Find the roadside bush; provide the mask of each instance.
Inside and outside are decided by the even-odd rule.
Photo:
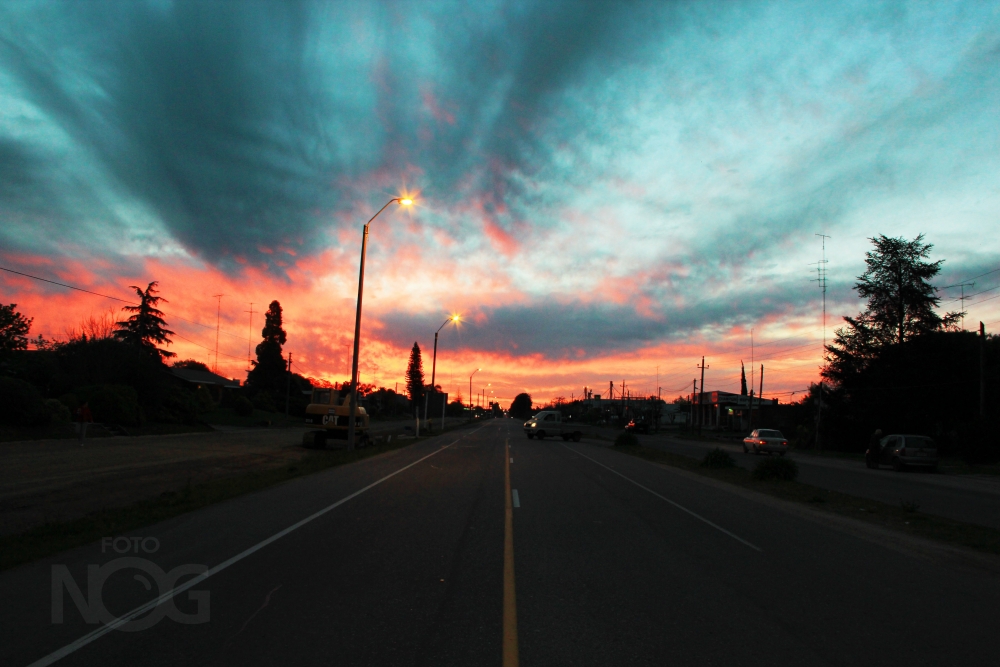
[[[215,402],[212,397],[211,393],[206,387],[199,387],[195,393],[197,404],[197,408],[198,412],[205,412],[210,411],[217,407]]]
[[[272,395],[266,391],[259,391],[251,398],[252,405],[257,409],[267,412],[274,412],[277,410],[275,401]]]
[[[639,444],[638,438],[632,432],[623,432],[619,434],[614,442],[614,447],[631,446],[638,446]]]
[[[971,465],[994,464],[1000,461],[1000,427],[997,423],[984,420],[963,424],[957,429],[956,448],[965,462]]]
[[[80,402],[76,395],[72,393],[67,393],[59,396],[58,400],[69,410],[71,415],[75,414],[76,409],[80,406]]]
[[[71,421],[72,417],[69,408],[60,401],[56,399],[46,399],[44,403],[50,415],[50,421],[56,423],[66,423]]]
[[[792,481],[797,477],[798,471],[798,467],[795,461],[788,459],[776,457],[767,457],[759,462],[752,471],[751,478],[758,480],[771,480]]]
[[[12,378],[0,377],[0,423],[13,426],[40,426],[49,423],[50,413],[39,391],[32,385],[25,381]]]
[[[729,453],[718,447],[708,452],[701,463],[702,467],[714,469],[723,469],[735,467],[735,461]]]
[[[88,403],[94,422],[127,425],[138,425],[142,419],[136,390],[130,386],[123,385],[103,384],[77,388],[74,393],[81,404]]]
[[[238,396],[233,402],[233,409],[236,414],[243,417],[248,417],[252,415],[254,411],[254,404],[244,396]]]
[[[157,414],[157,420],[174,423],[196,423],[200,405],[195,393],[189,389],[176,386],[172,386],[165,392],[162,401],[162,408]]]

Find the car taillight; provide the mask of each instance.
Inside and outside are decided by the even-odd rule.
[[[782,441],[781,445],[786,446],[788,445],[788,442],[786,441]]]

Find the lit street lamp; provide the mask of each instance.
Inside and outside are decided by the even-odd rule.
[[[470,409],[474,409],[474,406],[472,394],[472,378],[476,372],[480,372],[481,368],[477,368],[470,376],[469,383],[469,389]]]
[[[357,411],[358,375],[360,332],[362,309],[363,286],[367,244],[369,233],[369,226],[376,217],[392,203],[397,202],[401,205],[406,206],[412,205],[413,201],[409,198],[398,197],[390,200],[364,225],[359,274],[359,281],[354,338],[351,384],[351,395],[350,414],[348,424],[348,450],[353,450],[355,443],[355,431]]]

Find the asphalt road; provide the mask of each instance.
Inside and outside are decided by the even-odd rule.
[[[156,538],[160,547],[109,576],[101,589],[108,622],[188,581],[192,574],[167,583],[158,573],[189,564],[207,565],[209,575],[153,610],[178,610],[150,627],[108,630],[106,625],[85,623],[71,595],[63,592],[63,622],[53,623],[53,573],[67,572],[79,585],[86,610],[88,565],[113,567],[119,555],[99,543],[0,574],[0,664],[123,665],[501,665],[504,654],[524,665],[903,665],[992,664],[996,658],[995,611],[1000,595],[1000,559],[969,557],[824,518],[820,514],[634,458],[597,444],[526,441],[513,421],[497,420],[203,509],[129,535]],[[504,591],[516,610],[516,622],[504,630]],[[506,540],[513,540],[512,560],[505,561]]]
[[[189,483],[195,484],[293,463],[310,453],[302,447],[302,435],[315,428],[295,426],[274,428],[220,427],[217,431],[159,435],[89,438],[83,447],[74,438],[0,443],[0,536],[20,533],[48,522],[71,520],[104,508],[121,507],[171,491],[178,491]],[[408,427],[412,433],[414,420],[373,422],[371,430],[374,438],[404,435]],[[448,425],[460,421],[456,418],[447,418]],[[440,422],[435,420],[435,429],[440,431]]]
[[[898,506],[902,502],[917,502],[922,512],[956,520],[1000,529],[1000,475],[958,475],[915,469],[897,473],[886,467],[876,470],[868,469],[862,461],[821,457],[792,451],[786,455],[799,465],[798,481],[818,487],[871,499]],[[725,443],[684,440],[662,435],[639,436],[643,445],[700,459],[711,449],[718,447],[730,452],[738,465],[751,469],[762,457],[744,454],[740,445]]]

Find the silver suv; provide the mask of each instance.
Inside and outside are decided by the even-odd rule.
[[[937,446],[930,437],[915,435],[888,435],[880,440],[877,456],[868,458],[868,467],[878,468],[882,465],[891,465],[894,470],[901,471],[908,467],[925,467],[933,470],[937,468],[939,461]]]

